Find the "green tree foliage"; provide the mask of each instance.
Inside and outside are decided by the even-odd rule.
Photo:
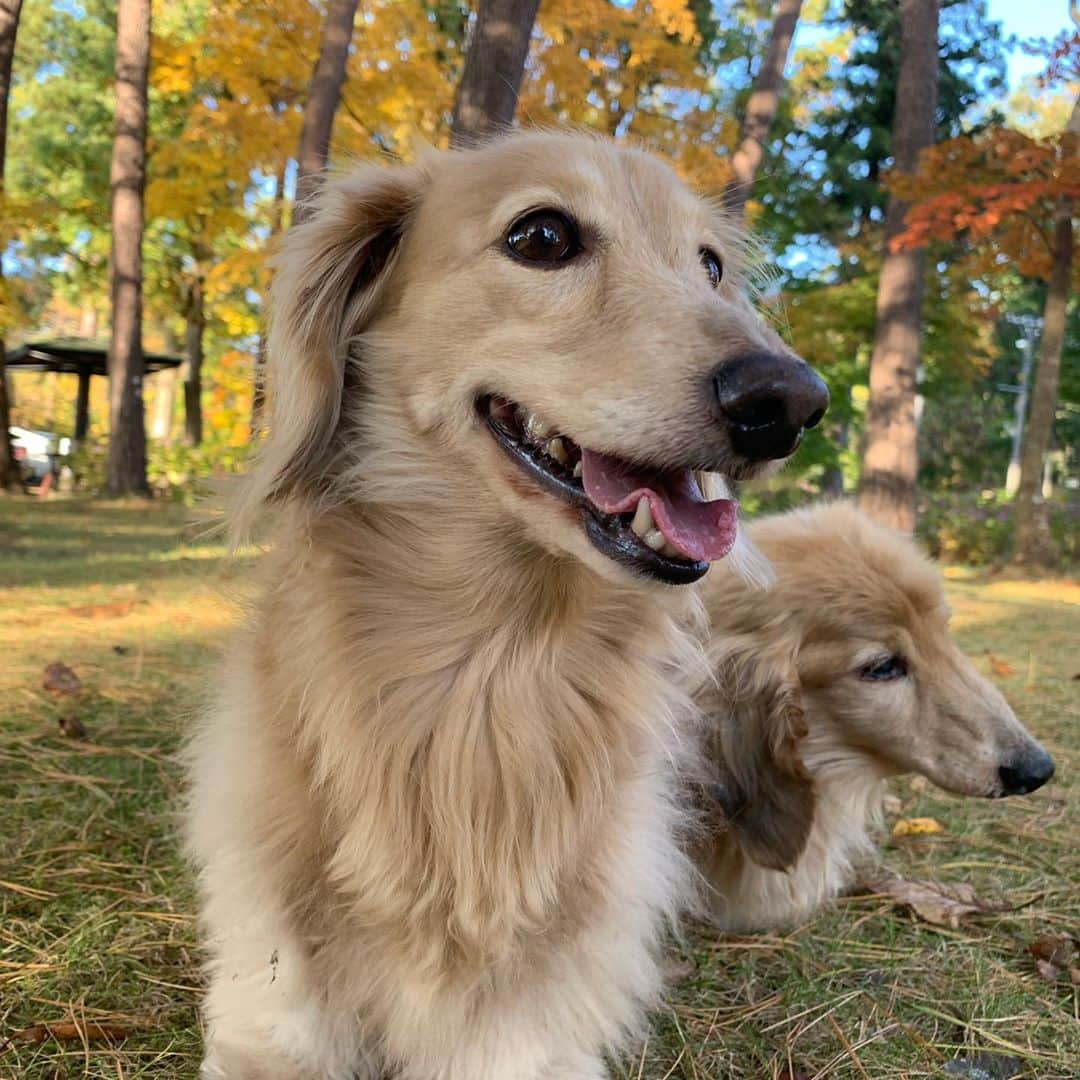
[[[762,225],[780,250],[796,244],[809,235],[834,243],[880,225],[888,195],[881,182],[891,163],[891,129],[900,56],[899,10],[894,0],[845,0],[823,21],[823,28],[845,47],[842,63],[815,58],[805,79],[795,83],[800,117],[797,123],[789,107],[787,130],[778,130],[777,138],[783,140],[783,164],[762,187]],[[936,142],[958,135],[966,124],[986,122],[977,112],[981,104],[1004,93],[1005,51],[999,24],[988,19],[986,0],[945,0],[941,7],[939,90],[936,117]],[[850,262],[838,272],[857,273],[857,262]]]
[[[24,225],[18,240],[17,254],[35,266],[50,268],[52,285],[70,298],[102,305],[107,283],[110,205],[109,170],[112,148],[112,81],[115,56],[116,12],[112,0],[85,0],[79,6],[41,3],[25,3],[15,60],[15,81],[9,130],[7,182],[11,196],[21,204]]]

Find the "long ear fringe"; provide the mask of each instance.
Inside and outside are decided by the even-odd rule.
[[[426,169],[418,166],[385,168],[369,164],[325,183],[313,199],[311,216],[290,229],[274,262],[276,272],[271,292],[267,372],[268,408],[267,433],[252,470],[234,499],[228,535],[234,547],[249,538],[262,511],[270,504],[286,500],[302,490],[317,490],[333,444],[341,412],[346,352],[350,338],[362,331],[375,315],[394,264],[398,244],[428,182]]]
[[[724,788],[724,808],[735,836],[746,855],[759,864],[778,871],[790,868],[803,852],[812,826],[816,801],[814,786],[799,757],[798,746],[806,731],[800,700],[800,688],[792,672],[789,657],[782,652],[778,643],[767,649],[756,635],[716,643],[709,654],[718,676],[717,771]]]

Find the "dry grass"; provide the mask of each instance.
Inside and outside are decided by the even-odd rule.
[[[0,1041],[42,1024],[68,1026],[32,1032],[0,1052],[0,1080],[52,1080],[57,1077],[194,1078],[197,1072],[199,987],[190,880],[177,854],[174,816],[180,792],[174,751],[234,610],[222,597],[238,589],[238,571],[215,545],[182,540],[182,513],[169,507],[7,500],[0,508],[0,807]],[[906,876],[973,884],[982,896],[1012,905],[1008,913],[983,916],[954,929],[921,925],[876,897],[856,896],[792,932],[735,939],[693,929],[672,954],[681,979],[641,1056],[615,1073],[648,1080],[804,1076],[818,1080],[946,1076],[983,1080],[1020,1076],[1053,1079],[1080,1076],[1078,988],[1041,979],[1024,946],[1044,934],[1075,933],[1080,912],[1080,839],[1073,802],[1080,705],[1080,586],[1063,582],[1024,582],[957,575],[949,587],[963,644],[996,678],[1022,717],[1056,754],[1060,778],[1029,799],[992,803],[958,800],[908,780],[895,786],[905,815],[937,817],[945,832],[888,843],[881,854],[889,869]],[[78,698],[56,699],[41,688],[42,669],[56,659],[71,665],[86,685]],[[72,713],[87,727],[86,742],[64,737],[57,721]]]

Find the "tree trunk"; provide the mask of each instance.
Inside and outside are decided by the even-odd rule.
[[[1016,499],[1016,529],[1014,558],[1017,563],[1036,564],[1053,561],[1044,504],[1040,496],[1044,459],[1050,447],[1056,408],[1072,270],[1073,236],[1071,200],[1061,198],[1058,203],[1054,238],[1054,261],[1045,301],[1040,357],[1035,377],[1030,414],[1022,451],[1020,481]]]
[[[346,69],[358,0],[329,0],[326,17],[322,29],[319,55],[305,107],[298,156],[298,172],[294,220],[300,221],[310,214],[309,200],[318,189],[319,179],[326,167],[329,157],[329,147],[335,114],[338,107],[346,75]]]
[[[89,429],[89,408],[91,375],[89,371],[83,370],[78,373],[75,426],[74,431],[74,441],[76,445],[81,444],[86,439]]]
[[[268,304],[269,286],[273,271],[268,271],[268,281],[262,309],[260,330],[257,341],[253,378],[253,387],[252,410],[250,427],[253,435],[260,430],[265,406],[265,379],[267,356],[267,319],[265,314]],[[284,217],[284,190],[287,159],[283,159],[278,167],[267,247],[268,250],[282,230]]]
[[[826,468],[823,474],[821,484],[821,496],[830,499],[841,499],[844,494],[844,474],[840,463]],[[845,419],[834,424],[829,432],[829,436],[838,449],[846,449],[849,444],[851,433],[851,427],[849,421]]]
[[[112,243],[111,276],[112,323],[108,364],[110,407],[110,431],[107,464],[107,488],[110,494],[148,493],[143,393],[144,363],[141,334],[142,312],[142,241],[143,237],[148,73],[150,38],[150,0],[119,0],[117,12],[116,121],[111,170],[112,206]]]
[[[921,250],[893,251],[893,241],[904,229],[908,206],[893,196],[889,200],[885,221],[885,250],[877,295],[875,337],[870,369],[869,402],[858,501],[860,508],[883,523],[910,533],[914,531],[917,464],[917,425],[915,405],[920,348],[924,256]],[[938,73],[938,0],[900,0],[901,52],[893,119],[892,148],[896,172],[915,173],[920,152],[933,142]]]
[[[203,350],[205,316],[202,277],[197,274],[193,279],[189,290],[186,314],[185,337],[186,375],[184,383],[185,423],[185,441],[188,446],[197,447],[202,442],[203,430],[201,406]]]
[[[788,53],[800,13],[802,0],[778,0],[766,52],[754,81],[741,126],[739,144],[732,158],[732,179],[725,188],[723,199],[725,207],[734,215],[742,217],[764,159],[765,147],[777,110]]]
[[[467,147],[512,125],[539,0],[479,0],[476,19],[454,105],[451,144],[455,147]]]
[[[22,0],[0,0],[0,206],[4,196],[4,177],[6,153],[6,129],[11,76],[17,32]],[[18,486],[19,474],[10,442],[10,403],[8,397],[4,339],[0,333],[0,490]]]

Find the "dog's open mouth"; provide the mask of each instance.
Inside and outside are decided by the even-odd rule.
[[[626,460],[581,447],[521,406],[494,394],[478,399],[478,409],[498,443],[532,479],[549,492],[581,510],[585,530],[594,546],[606,555],[636,571],[673,584],[686,584],[701,578],[710,563],[726,555],[735,541],[737,502],[727,499],[705,500],[693,471],[687,468],[660,470],[637,466]]]

